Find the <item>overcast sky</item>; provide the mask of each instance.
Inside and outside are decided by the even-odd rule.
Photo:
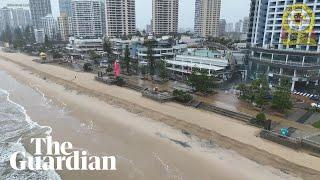
[[[246,16],[250,16],[249,15],[250,0],[222,0],[221,14],[221,18],[225,19],[229,22],[235,22],[241,19]],[[195,0],[180,0],[179,12],[179,28],[193,28],[194,24],[194,12]],[[152,15],[152,0],[136,0],[136,13],[137,27],[141,29],[145,28],[146,24],[150,24],[150,22]],[[28,2],[28,0],[0,0],[0,7],[8,2],[12,3],[13,2]]]

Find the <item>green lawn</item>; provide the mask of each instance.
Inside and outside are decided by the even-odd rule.
[[[313,126],[320,129],[320,121],[319,121],[315,123],[314,122]]]

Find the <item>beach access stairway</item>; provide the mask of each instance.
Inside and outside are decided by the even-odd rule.
[[[251,122],[249,121],[255,117],[249,115],[225,109],[212,105],[202,102],[198,102],[200,103],[196,104],[196,108],[212,112],[225,116],[242,121],[247,123]]]

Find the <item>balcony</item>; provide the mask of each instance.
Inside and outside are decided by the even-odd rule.
[[[274,60],[262,58],[261,59],[257,57],[250,57],[250,59],[256,62],[273,66],[277,66],[283,68],[287,68],[301,70],[305,70],[320,69],[320,64],[315,64],[307,63],[297,62],[287,61],[289,62]]]
[[[286,54],[293,55],[310,56],[314,56],[318,57],[320,56],[320,52],[314,51],[307,51],[291,49],[271,49],[256,47],[252,47],[251,49],[252,51],[261,52],[265,52],[279,54]]]

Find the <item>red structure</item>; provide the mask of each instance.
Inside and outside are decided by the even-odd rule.
[[[121,70],[119,61],[118,60],[114,62],[114,72],[115,78],[119,77],[120,75]]]

